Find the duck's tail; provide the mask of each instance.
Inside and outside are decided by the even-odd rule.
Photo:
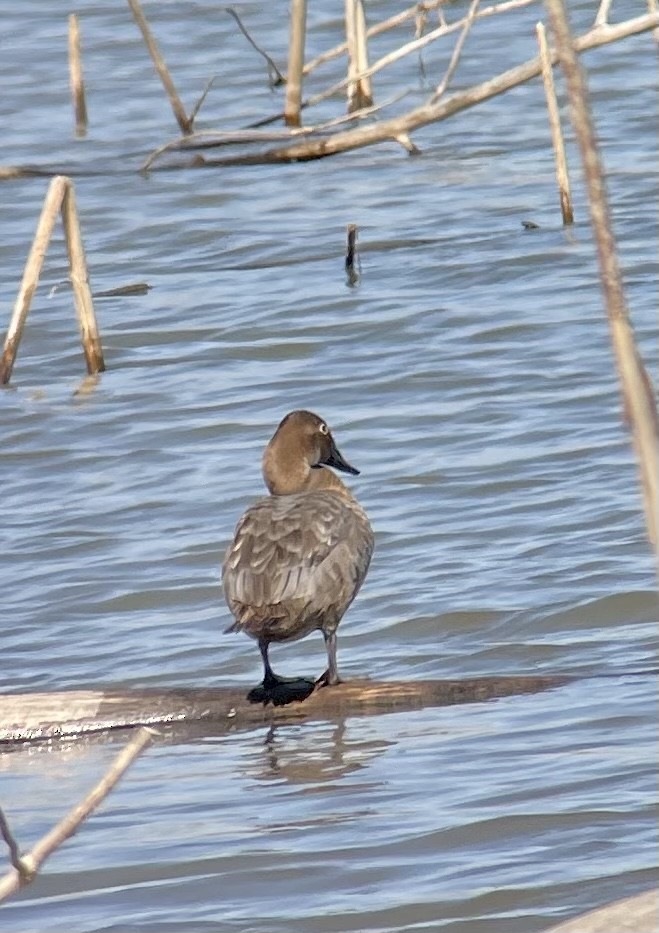
[[[240,631],[242,625],[238,621],[234,621],[230,626],[223,630],[223,634],[234,633]]]

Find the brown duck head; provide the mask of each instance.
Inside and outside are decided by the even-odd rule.
[[[285,495],[303,491],[311,486],[318,487],[311,471],[321,469],[328,466],[349,474],[358,475],[359,471],[347,462],[338,449],[326,422],[314,413],[304,410],[298,410],[290,413],[282,420],[266,448],[263,458],[263,473],[266,485],[272,495]]]

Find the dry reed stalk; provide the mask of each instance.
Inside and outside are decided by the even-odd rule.
[[[553,76],[553,69],[549,52],[544,24],[539,22],[536,27],[542,65],[542,74],[548,112],[551,135],[555,157],[556,173],[562,217],[564,226],[573,225],[574,219],[569,177],[566,155]]]
[[[75,116],[75,136],[82,137],[86,135],[88,119],[81,56],[81,48],[79,26],[77,14],[70,14],[68,21],[69,26],[68,41],[70,84]]]
[[[5,386],[9,382],[29,309],[37,286],[58,213],[61,212],[63,223],[76,306],[87,367],[90,374],[102,372],[105,368],[89,286],[88,275],[75,203],[73,184],[67,176],[56,176],[52,180],[46,195],[31,248],[26,263],[18,294],[5,340],[0,366],[0,384]]]
[[[192,130],[193,121],[187,115],[161,53],[140,5],[139,0],[128,0],[131,11],[140,30],[155,67],[168,96],[174,115],[183,134],[189,134]]]
[[[68,183],[62,204],[62,216],[70,268],[70,273],[83,349],[89,374],[93,375],[104,371],[105,367],[98,328],[94,310],[87,265],[76,206],[74,186]]]
[[[355,32],[357,59],[357,73],[363,73],[367,71],[369,66],[368,51],[367,29],[364,4],[363,0],[355,0]],[[351,108],[351,112],[372,106],[374,101],[371,78],[368,76],[358,81],[360,91],[358,96],[361,102],[361,106]]]
[[[347,241],[346,248],[345,267],[349,285],[353,286],[359,281],[359,275],[356,265],[357,253],[356,249],[357,231],[357,224],[349,224],[347,227]]]
[[[481,0],[472,0],[462,31],[457,41],[444,77],[442,81],[435,91],[430,100],[431,104],[436,103],[446,91],[459,63],[461,52],[477,12]]]
[[[29,853],[23,856],[18,855],[18,848],[9,830],[6,820],[3,821],[3,834],[8,844],[12,858],[12,869],[0,879],[0,902],[6,899],[21,888],[34,880],[41,865],[59,846],[76,832],[84,821],[98,806],[110,792],[156,733],[153,729],[142,727],[127,746],[120,752],[102,778],[82,802],[75,807],[49,832],[38,841]]]
[[[347,95],[349,113],[371,106],[373,102],[370,75],[361,76],[368,70],[368,56],[365,17],[362,0],[345,0],[345,23],[348,57]]]
[[[469,17],[468,13],[465,17],[449,25],[442,23],[439,27],[387,54],[368,67],[365,72],[355,75],[352,81],[369,77],[402,58],[445,36],[464,28]],[[344,90],[352,79],[348,77],[337,82],[323,91],[311,97],[305,102],[304,106],[309,107],[336,95]],[[478,19],[483,15],[490,15],[528,5],[536,0],[510,0],[510,2],[492,6],[476,14],[474,18]]]
[[[443,36],[459,30],[464,26],[465,17],[448,25],[441,16],[439,26],[430,32],[419,36],[396,51],[386,56],[369,69],[370,74],[375,72],[371,69],[379,70],[387,64],[415,51]],[[432,0],[432,2],[418,4],[378,24],[372,26],[366,31],[367,38],[374,37],[409,20],[416,21],[420,11],[429,11],[440,6],[446,0]],[[536,2],[536,0],[505,0],[505,2],[493,4],[479,11],[475,18],[479,19],[521,8]],[[343,42],[306,63],[303,70],[304,76],[325,62],[346,53],[348,48],[347,42]],[[380,67],[380,61],[385,62]]]
[[[625,300],[621,275],[612,228],[606,189],[590,112],[586,82],[577,58],[563,0],[546,0],[559,58],[567,83],[571,109],[571,117],[580,150],[588,193],[592,224],[599,262],[601,282],[621,388],[624,412],[630,427],[640,471],[648,538],[657,548],[657,518],[659,471],[659,425],[653,387],[636,346]]]
[[[541,60],[537,57],[481,83],[442,99],[434,104],[426,103],[400,116],[369,125],[340,132],[323,139],[302,141],[283,148],[266,150],[257,156],[251,155],[246,159],[219,159],[207,163],[212,165],[235,164],[268,164],[312,160],[395,139],[420,127],[449,118],[455,114],[501,94],[541,74]],[[650,14],[631,19],[606,29],[592,29],[575,39],[575,49],[581,53],[659,27],[659,14]],[[557,53],[551,50],[552,62],[557,61]]]
[[[226,11],[235,21],[240,31],[256,51],[260,55],[265,59],[268,71],[269,84],[271,88],[277,87],[286,83],[285,78],[274,61],[255,41],[249,33],[236,12],[233,8],[227,6]]]
[[[659,10],[659,5],[657,0],[647,0],[648,13],[652,14],[656,14]],[[656,42],[659,44],[659,28],[653,30],[653,36]]]
[[[594,23],[594,27],[607,26],[608,24],[608,17],[612,1],[613,0],[601,0],[600,4]]]
[[[64,176],[56,176],[51,182],[44,202],[31,248],[27,258],[21,283],[6,336],[0,366],[0,384],[5,385],[9,382],[32,298],[37,287],[45,256],[65,193],[67,180]]]
[[[269,132],[248,128],[244,130],[232,131],[209,130],[196,132],[187,137],[178,137],[160,146],[150,154],[140,168],[141,172],[148,172],[159,157],[169,151],[193,150],[203,148],[212,148],[221,146],[240,145],[270,141],[290,140],[299,137],[324,132],[336,126],[346,123],[352,123],[370,116],[403,98],[407,92],[403,92],[389,98],[381,103],[351,114],[338,116],[319,124],[299,127],[292,127],[287,130]],[[418,152],[417,147],[403,134],[399,141],[411,152]]]
[[[290,15],[289,46],[289,53],[284,117],[286,125],[290,126],[299,127],[301,122],[300,114],[302,89],[302,72],[304,61],[304,54],[306,31],[307,0],[291,0]]]

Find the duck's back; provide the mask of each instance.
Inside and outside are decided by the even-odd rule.
[[[264,635],[272,640],[284,640],[301,637],[316,628],[330,631],[337,626],[342,616],[358,592],[368,569],[373,549],[373,534],[365,512],[352,496],[326,491],[314,491],[282,496],[271,496],[259,500],[246,511],[237,526],[234,540],[226,552],[223,568],[223,583],[226,600],[236,620],[236,626],[257,637]]]

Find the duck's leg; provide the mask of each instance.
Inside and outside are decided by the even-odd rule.
[[[328,661],[328,666],[325,671],[316,681],[316,686],[333,686],[342,682],[338,674],[337,663],[337,643],[336,630],[329,632],[323,631],[327,651]]]
[[[261,685],[249,691],[247,698],[250,702],[267,704],[271,703],[276,706],[286,705],[291,702],[303,700],[312,693],[316,684],[311,680],[303,678],[284,678],[274,673],[270,664],[268,655],[269,643],[266,639],[259,639],[259,646],[264,666],[264,677]]]

